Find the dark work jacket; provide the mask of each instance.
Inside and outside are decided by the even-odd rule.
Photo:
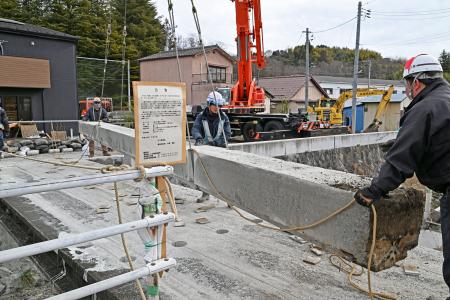
[[[450,86],[444,79],[436,79],[416,96],[411,103],[405,110],[405,114],[400,121],[400,128],[396,139],[393,145],[386,155],[386,162],[382,165],[378,177],[374,178],[370,187],[370,192],[380,196],[396,188],[408,178],[412,177],[415,172],[420,182],[434,191],[443,192],[450,184]]]
[[[9,130],[9,124],[6,112],[1,106],[0,109],[0,124],[2,124],[4,128],[4,130],[2,131],[8,132]]]
[[[205,108],[196,118],[195,122],[192,129],[192,134],[194,139],[196,140],[200,139],[205,140],[205,132],[203,128],[203,122],[205,119],[208,123],[210,132],[212,137],[216,137],[218,131],[220,120],[218,114],[214,115],[209,112],[209,108]],[[231,135],[231,130],[230,123],[228,117],[224,112],[220,111],[222,122],[223,120],[223,130],[225,134],[227,141]],[[215,141],[219,147],[225,147],[225,141],[222,133]]]
[[[100,121],[108,122],[109,120],[107,111],[102,107],[98,110],[95,110],[94,107],[90,107],[92,108],[89,108],[84,118],[83,117],[84,121],[89,121],[94,122],[92,121],[97,121],[102,120]]]

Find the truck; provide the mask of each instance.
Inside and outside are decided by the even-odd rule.
[[[344,126],[337,126],[325,121],[316,120],[304,109],[299,109],[299,111],[285,114],[275,114],[265,113],[265,92],[263,88],[258,86],[257,82],[253,75],[252,69],[254,65],[259,69],[263,69],[265,65],[263,42],[263,32],[261,12],[261,0],[230,0],[235,3],[237,42],[237,81],[232,88],[218,88],[217,92],[221,93],[227,104],[221,108],[229,117],[233,136],[243,136],[244,141],[248,142],[253,141],[291,138],[346,133],[348,129]],[[188,116],[191,127],[197,114],[203,109],[197,105]],[[252,25],[249,20],[253,20]]]

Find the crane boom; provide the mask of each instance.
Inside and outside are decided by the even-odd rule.
[[[260,0],[230,0],[235,2],[236,18],[236,25],[237,35],[236,40],[237,44],[238,64],[238,80],[231,91],[231,107],[245,107],[260,106],[264,104],[265,93],[263,89],[257,86],[253,77],[252,66],[254,62],[259,70],[265,67],[265,62],[263,44],[263,35],[261,11],[261,4]],[[253,24],[249,21],[253,19]]]

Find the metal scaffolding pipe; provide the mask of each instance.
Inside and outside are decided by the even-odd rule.
[[[0,198],[19,196],[27,194],[37,193],[85,186],[115,182],[120,181],[131,180],[139,178],[142,173],[138,170],[130,170],[128,171],[124,171],[102,174],[96,174],[85,176],[66,179],[16,184],[0,184]],[[153,167],[146,170],[146,176],[149,177],[165,176],[173,174],[173,167],[169,166],[161,166],[159,167]]]
[[[155,274],[168,269],[176,265],[176,260],[172,258],[168,258],[166,259],[162,259],[146,265],[146,266],[136,270],[117,276],[92,284],[55,296],[46,299],[49,300],[73,300],[78,299],[92,295],[100,292],[132,281],[153,274]]]
[[[68,234],[56,239],[51,240],[6,250],[0,252],[0,263],[47,252],[99,239],[148,227],[148,228],[153,227],[174,221],[175,217],[171,212],[166,214],[159,214],[152,217],[147,217],[140,220],[104,228],[77,234]]]

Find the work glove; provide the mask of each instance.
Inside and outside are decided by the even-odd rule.
[[[361,189],[360,189],[355,193],[354,198],[357,202],[359,204],[363,206],[369,207],[374,203],[380,200],[381,196],[371,191],[370,187],[366,187]]]
[[[199,146],[203,145],[203,140],[201,139],[197,139],[195,143],[195,146]]]
[[[392,140],[389,140],[379,145],[382,151],[386,153],[387,152],[388,152],[394,143],[395,141],[395,139],[390,139]]]

